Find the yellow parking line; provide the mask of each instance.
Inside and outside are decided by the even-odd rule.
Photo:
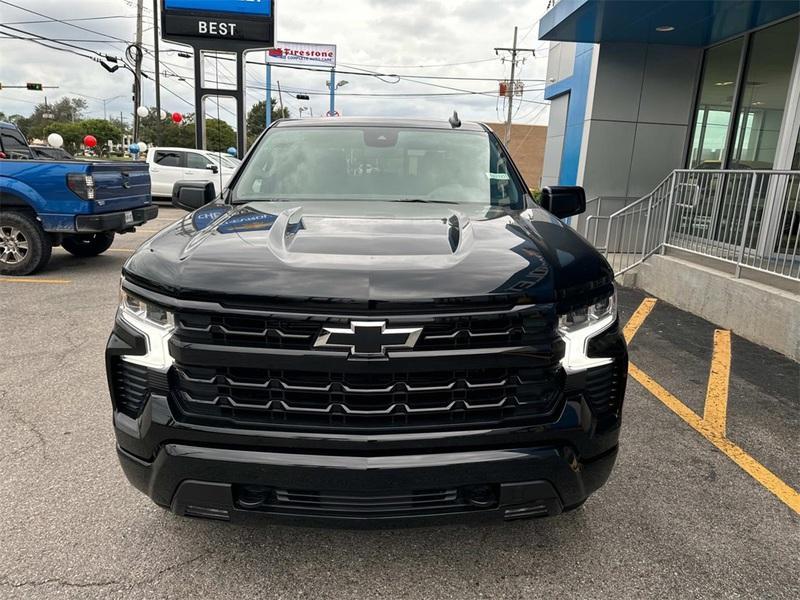
[[[637,310],[630,319],[624,329],[624,335],[627,342],[630,343],[634,336],[655,307],[657,300],[653,298],[646,298],[641,304]]]
[[[730,366],[730,332],[718,330],[715,334],[711,372],[709,378],[705,412],[705,419],[698,415],[633,363],[629,364],[629,375],[742,469],[796,513],[800,515],[800,492],[796,491],[745,451],[725,437],[726,419]],[[657,301],[649,297],[643,301],[626,326],[624,331],[626,339],[629,343],[652,311]]]
[[[13,283],[36,284],[45,284],[58,285],[69,284],[72,282],[69,280],[47,279],[37,279],[20,277],[18,278],[0,278],[0,283]]]
[[[800,515],[800,493],[793,489],[741,448],[727,439],[706,422],[648,375],[637,368],[634,364],[630,364],[629,371],[632,377],[670,409],[764,487],[796,513]]]
[[[731,336],[730,331],[716,330],[714,337],[714,347],[708,383],[703,420],[707,426],[719,436],[724,437],[726,433],[727,407],[729,392],[729,386],[731,355]]]

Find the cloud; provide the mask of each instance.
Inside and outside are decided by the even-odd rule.
[[[483,96],[365,97],[354,94],[447,94],[462,90],[495,93],[497,80],[508,76],[509,65],[495,58],[494,46],[510,46],[515,24],[526,47],[539,47],[546,55],[546,44],[537,41],[537,20],[546,10],[546,0],[520,0],[513,2],[494,0],[350,0],[341,3],[328,0],[306,0],[299,2],[278,1],[277,37],[284,40],[338,44],[340,71],[372,70],[405,76],[424,75],[486,78],[490,81],[427,80],[423,82],[403,81],[394,84],[354,74],[338,75],[349,82],[337,98],[337,108],[345,115],[382,115],[445,118],[456,108],[465,120],[502,120],[496,97]],[[0,71],[4,85],[34,81],[59,88],[40,93],[17,90],[0,90],[0,110],[8,114],[29,112],[35,103],[77,93],[88,96],[90,115],[103,117],[103,101],[109,113],[130,115],[132,75],[121,69],[111,75],[95,62],[28,42],[4,39],[0,40]],[[11,25],[43,36],[78,41],[68,42],[82,48],[123,57],[126,43],[118,40],[132,40],[136,26],[132,0],[80,0],[67,4],[60,0],[14,0],[14,4],[57,18],[110,17],[105,19],[73,22],[78,26],[97,31],[99,35],[60,23],[35,23]],[[169,76],[164,78],[163,106],[170,111],[193,112],[192,60],[177,56],[177,46],[166,45],[163,61]],[[314,115],[324,114],[328,107],[326,87],[327,74],[275,68],[273,72],[273,86],[280,80],[284,103],[297,115],[300,104],[293,95],[300,91],[311,94]],[[541,101],[547,58],[528,58],[519,71],[527,81],[525,101]],[[251,105],[264,97],[264,66],[248,66],[248,100]],[[533,102],[521,102],[518,115],[523,121],[537,115],[537,123],[546,123],[547,107]],[[0,4],[0,22],[7,23],[42,19],[36,15]],[[151,1],[146,4],[145,45],[153,44]],[[153,80],[144,80],[145,103],[154,104]],[[222,65],[219,75],[232,79],[233,67]],[[149,55],[144,63],[146,72],[154,69]],[[263,61],[263,54],[252,53],[251,60]],[[418,65],[451,65],[424,69]],[[101,44],[80,40],[107,40]],[[234,120],[229,113],[222,113],[227,120]]]

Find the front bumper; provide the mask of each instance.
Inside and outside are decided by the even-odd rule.
[[[179,515],[242,523],[275,522],[341,526],[419,525],[450,522],[504,520],[558,515],[565,510],[578,506],[608,479],[616,458],[616,447],[592,461],[582,462],[570,448],[526,448],[393,456],[337,456],[213,448],[167,443],[153,462],[145,462],[117,448],[124,472],[133,485]],[[237,496],[237,486],[242,485],[299,491],[304,494],[351,495],[358,491],[357,508],[345,508],[325,502],[285,504],[274,502],[259,508],[243,506]],[[450,490],[456,491],[451,504],[427,506],[409,502],[403,506],[380,504],[369,499],[418,490]],[[482,507],[463,502],[463,495],[473,488],[486,486],[493,490],[494,499]]]
[[[157,217],[160,209],[156,206],[148,206],[128,211],[86,215],[80,215],[75,218],[75,228],[78,233],[96,233],[110,231],[120,232],[129,230],[135,227],[143,224]]]

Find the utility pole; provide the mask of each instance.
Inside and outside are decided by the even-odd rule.
[[[134,85],[134,107],[133,111],[134,117],[134,122],[133,131],[134,141],[138,141],[140,120],[137,110],[141,103],[141,98],[142,62],[143,56],[142,49],[143,27],[143,18],[144,0],[137,0],[137,18],[135,60]]]
[[[159,0],[153,0],[154,39],[155,82],[156,121],[157,122],[156,131],[156,145],[160,146],[162,142],[162,129],[163,125],[161,113],[160,57],[159,42],[159,20],[158,16]]]
[[[272,67],[269,61],[269,54],[267,51],[266,56],[266,86],[267,90],[266,97],[266,127],[269,128],[272,123],[272,100],[271,96],[272,80]]]
[[[282,119],[284,112],[284,106],[282,98],[282,93],[281,88],[280,81],[277,81],[277,85],[279,97],[280,113]]]
[[[495,48],[496,55],[502,52],[509,52],[511,55],[511,77],[508,89],[508,113],[506,123],[506,129],[504,142],[507,147],[511,140],[511,131],[513,112],[513,99],[516,92],[516,82],[515,78],[516,74],[517,56],[522,53],[531,52],[535,57],[535,49],[527,48],[517,48],[518,34],[518,27],[514,27],[514,39],[512,48]]]

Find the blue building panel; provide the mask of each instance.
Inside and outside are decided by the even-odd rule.
[[[564,94],[569,94],[565,134],[559,174],[559,185],[576,185],[578,176],[585,118],[586,114],[593,53],[593,45],[588,43],[577,44],[572,75],[545,88],[545,99],[550,100]]]
[[[800,13],[800,2],[794,0],[561,0],[540,21],[539,37],[543,40],[594,43],[609,42],[652,43],[704,47],[768,24]]]

